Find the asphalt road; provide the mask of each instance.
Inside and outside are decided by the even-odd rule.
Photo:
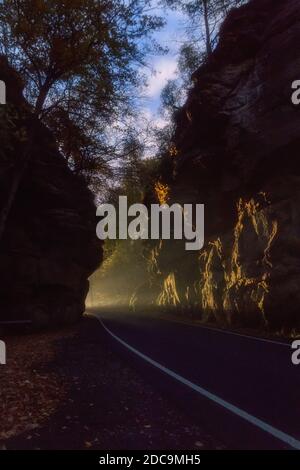
[[[225,440],[230,448],[273,449],[300,448],[300,366],[293,365],[291,360],[292,350],[290,344],[241,335],[154,316],[107,312],[93,309],[88,312],[96,316],[111,337],[113,343],[121,349],[122,353],[127,352],[131,360],[139,364],[141,370],[160,386],[164,386],[170,397],[189,410],[197,419],[205,420],[211,431],[216,433]]]

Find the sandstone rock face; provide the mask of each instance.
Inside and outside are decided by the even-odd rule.
[[[196,202],[205,204],[205,248],[199,253],[184,252],[183,245],[162,245],[156,248],[156,273],[154,277],[161,291],[156,300],[166,306],[176,303],[192,307],[197,317],[222,324],[261,327],[291,332],[300,329],[300,166],[299,161],[300,139],[300,108],[291,103],[291,83],[300,77],[300,10],[298,0],[254,0],[239,9],[232,11],[222,27],[219,44],[209,61],[193,74],[193,87],[189,94],[186,104],[177,117],[177,127],[171,152],[174,165],[174,176],[170,186],[170,202]]]
[[[31,320],[40,325],[67,323],[79,319],[85,308],[85,300],[88,290],[88,277],[99,265],[102,259],[102,247],[95,234],[96,218],[93,197],[83,181],[72,173],[58,150],[49,130],[40,123],[35,123],[34,140],[30,161],[10,213],[4,235],[0,242],[0,320]],[[7,88],[7,104],[1,108],[0,195],[0,207],[3,207],[8,195],[15,169],[25,145],[22,136],[26,131],[31,115],[29,107],[22,95],[22,84],[16,74],[7,65],[5,59],[1,58],[0,65],[0,79],[5,81]]]

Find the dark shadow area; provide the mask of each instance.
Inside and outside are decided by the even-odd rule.
[[[115,346],[96,320],[84,319],[78,328],[73,329],[73,335],[68,334],[57,340],[53,346],[56,352],[55,357],[50,363],[39,366],[44,374],[56,374],[64,385],[65,391],[57,410],[43,425],[4,442],[7,449],[153,449],[182,449],[215,448],[218,444],[189,417],[170,402],[167,395],[153,389],[145,375],[141,378],[140,373],[129,365],[127,357],[115,351]],[[23,390],[17,390],[21,394]]]

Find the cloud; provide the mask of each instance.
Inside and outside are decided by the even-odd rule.
[[[168,124],[168,122],[164,117],[160,115],[154,110],[154,111],[149,108],[145,107],[140,110],[139,116],[140,120],[138,121],[143,122],[144,126],[148,124],[146,123],[151,123],[160,129],[164,127]]]
[[[156,60],[156,61],[153,65],[154,73],[149,73],[148,80],[148,85],[145,91],[146,96],[153,99],[158,97],[169,79],[172,79],[176,77],[177,65],[177,59],[170,57],[163,57]]]

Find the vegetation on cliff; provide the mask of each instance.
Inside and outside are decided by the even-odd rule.
[[[168,203],[204,203],[206,208],[205,223],[206,244],[201,252],[194,254],[185,251],[183,241],[164,241],[147,243],[142,251],[144,258],[144,276],[134,290],[130,303],[133,308],[162,308],[166,311],[175,311],[184,316],[226,327],[250,327],[256,329],[294,335],[299,331],[299,250],[296,233],[300,230],[298,212],[300,171],[297,157],[299,128],[297,110],[291,104],[291,86],[296,76],[299,57],[293,45],[299,38],[299,12],[294,1],[273,3],[269,0],[254,0],[230,13],[221,28],[218,44],[209,56],[193,74],[192,83],[184,105],[173,113],[174,132],[170,140],[163,134],[161,148],[163,157],[156,182],[145,198],[146,202],[155,197],[155,189],[168,188]],[[281,68],[277,68],[281,56]]]

